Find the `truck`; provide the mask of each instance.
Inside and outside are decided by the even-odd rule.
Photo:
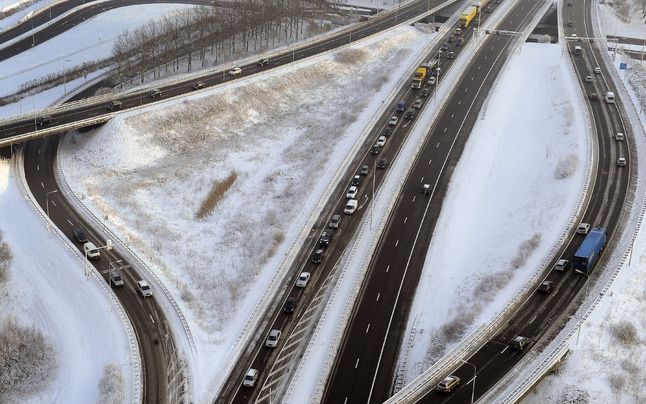
[[[587,274],[591,272],[596,262],[603,252],[607,239],[606,229],[598,227],[589,231],[586,237],[577,250],[572,260],[573,269],[577,272]]]
[[[460,16],[459,21],[460,19],[460,27],[464,29],[469,27],[469,26],[476,16],[478,12],[478,7],[473,6],[469,6]]]
[[[582,50],[581,46],[575,46],[574,49],[573,53],[576,55],[580,55],[582,54]]]
[[[411,85],[412,88],[418,89],[422,87],[423,82],[426,77],[428,71],[428,67],[425,64],[420,66],[415,70],[413,79]]]
[[[484,8],[490,1],[491,0],[474,0],[471,4],[472,6],[480,8]]]

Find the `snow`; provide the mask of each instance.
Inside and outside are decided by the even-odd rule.
[[[602,30],[604,31],[606,35],[616,36],[640,39],[646,40],[646,24],[643,20],[643,16],[640,20],[641,12],[641,6],[637,5],[637,0],[631,1],[630,0],[625,3],[631,4],[631,7],[634,11],[630,13],[630,21],[624,21],[616,14],[611,5],[607,4],[600,4],[597,10],[600,20]]]
[[[25,200],[7,160],[0,160],[0,228],[14,255],[8,287],[8,295],[0,306],[0,321],[12,315],[25,327],[34,327],[42,332],[49,343],[54,346],[58,369],[54,378],[45,389],[29,397],[20,397],[16,402],[24,403],[65,402],[97,402],[99,395],[99,382],[105,365],[114,364],[120,369],[125,380],[124,398],[132,397],[130,359],[130,348],[121,320],[105,288],[92,277],[88,279],[84,276],[83,258],[62,245],[61,240],[54,234],[48,234],[46,225],[34,215],[33,207]]]
[[[85,21],[72,29],[20,54],[15,57],[0,62],[0,96],[9,95],[16,91],[23,83],[79,66],[86,62],[95,61],[109,56],[115,41],[122,32],[135,29],[146,24],[152,19],[195,7],[191,5],[169,4],[156,4],[152,6],[129,6],[108,11]],[[104,71],[97,71],[85,77],[70,81],[64,86],[57,87],[35,97],[26,97],[18,103],[0,107],[0,116],[8,116],[49,106],[51,102],[76,87],[93,78],[101,75]]]
[[[99,217],[110,217],[107,225],[129,243],[163,280],[178,301],[192,328],[198,348],[191,364],[196,401],[206,400],[227,376],[220,371],[232,358],[228,357],[248,318],[264,294],[273,277],[282,275],[284,259],[292,244],[296,242],[322,194],[372,118],[373,113],[408,70],[432,35],[411,27],[402,27],[380,37],[369,39],[344,50],[330,53],[190,97],[123,114],[97,131],[67,137],[61,150],[61,162],[72,188]],[[236,180],[223,195],[212,214],[198,220],[196,213],[213,188],[231,174]],[[383,66],[398,66],[386,71]]]

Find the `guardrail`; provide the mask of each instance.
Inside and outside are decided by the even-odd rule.
[[[122,324],[127,337],[130,350],[130,358],[133,376],[131,388],[132,390],[132,404],[138,404],[142,402],[142,364],[140,359],[138,342],[130,320],[121,304],[104,280],[97,271],[90,271],[92,278],[106,295],[110,302],[117,312]],[[50,229],[58,238],[66,249],[82,263],[83,267],[87,266],[87,259],[77,249],[73,248],[69,241],[65,236],[49,219],[35,200],[33,196],[28,190],[24,170],[24,163],[22,149],[14,154],[15,158],[13,159],[14,165],[13,169],[16,174],[18,186],[25,199],[32,207],[32,208],[44,225]]]

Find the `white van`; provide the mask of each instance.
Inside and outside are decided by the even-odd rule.
[[[347,201],[347,202],[344,209],[344,213],[349,215],[353,214],[356,210],[358,206],[358,201],[355,199],[351,199]]]
[[[90,259],[95,260],[100,258],[100,252],[95,245],[91,242],[86,242],[84,245],[84,251],[86,255],[87,258]]]
[[[608,91],[605,96],[605,99],[606,103],[610,104],[614,104],[615,102],[615,97],[614,92]]]

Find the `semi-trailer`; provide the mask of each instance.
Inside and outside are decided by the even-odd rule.
[[[469,26],[476,16],[478,12],[478,7],[474,6],[469,6],[460,16],[459,21],[460,19],[460,24],[461,28],[468,28]]]
[[[588,234],[577,250],[572,260],[573,269],[578,272],[586,274],[590,273],[601,255],[605,247],[607,239],[607,235],[604,228],[593,228]]]

